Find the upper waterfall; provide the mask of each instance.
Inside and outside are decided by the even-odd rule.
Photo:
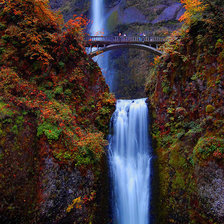
[[[104,0],[91,0],[91,17],[92,25],[90,29],[90,35],[95,36],[102,36],[106,35],[107,31],[106,25],[104,5]],[[94,60],[97,61],[100,67],[105,78],[106,82],[110,88],[110,91],[114,91],[112,90],[113,86],[113,75],[111,71],[111,69],[109,69],[108,61],[109,53],[107,52],[102,55],[94,57]],[[92,50],[94,51],[94,47]]]
[[[105,27],[104,20],[104,0],[92,0],[91,15],[92,25],[90,30],[90,34],[94,36],[102,35],[104,31]]]

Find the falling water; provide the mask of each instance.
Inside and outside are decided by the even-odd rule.
[[[106,23],[105,18],[106,18],[104,8],[104,0],[92,0],[91,3],[91,17],[92,25],[90,29],[90,35],[93,36],[102,36],[107,35]],[[106,52],[94,58],[95,61],[97,61],[100,67],[101,68],[107,84],[109,85],[111,92],[112,90],[112,82],[113,78],[108,68],[108,62],[109,52]],[[96,48],[92,50],[96,50]]]
[[[113,116],[112,121],[113,134],[110,139],[109,156],[113,187],[113,196],[112,196],[114,211],[114,215],[113,219],[115,224],[149,224],[149,208],[150,186],[150,172],[151,148],[149,144],[148,131],[148,111],[146,102],[146,99],[139,99],[135,100],[117,100],[116,110]]]
[[[92,0],[92,8],[91,6],[92,12],[92,25],[90,30],[90,34],[94,36],[102,35],[105,27],[104,22],[104,0]]]

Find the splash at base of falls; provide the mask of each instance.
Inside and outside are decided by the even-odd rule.
[[[150,180],[150,173],[151,147],[149,143],[148,124],[148,110],[146,102],[146,99],[139,99],[135,100],[117,100],[116,110],[112,118],[112,124],[113,134],[110,139],[109,152],[109,158],[111,170],[113,194],[112,196],[113,206],[113,224],[149,224],[149,218]]]

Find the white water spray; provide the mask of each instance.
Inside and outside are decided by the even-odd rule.
[[[113,219],[115,224],[149,224],[149,212],[150,182],[150,172],[151,148],[149,144],[148,129],[148,112],[147,105],[145,102],[146,99],[140,99],[136,100],[117,100],[116,110],[113,116],[113,135],[110,140],[109,155],[113,186],[113,197],[114,215]]]

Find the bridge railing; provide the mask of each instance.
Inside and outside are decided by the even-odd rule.
[[[87,42],[94,43],[98,42],[109,43],[122,43],[144,42],[165,42],[166,40],[166,38],[165,37],[153,36],[89,36],[85,37],[85,39]]]

